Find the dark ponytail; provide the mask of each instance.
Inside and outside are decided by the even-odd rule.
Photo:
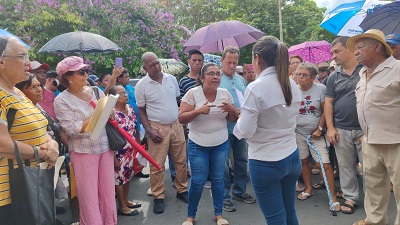
[[[292,94],[290,80],[288,75],[289,73],[289,59],[288,48],[284,43],[279,41],[276,37],[272,36],[263,36],[254,44],[253,49],[253,58],[254,54],[258,54],[261,60],[265,63],[267,67],[274,66],[276,67],[278,81],[279,81],[285,100],[287,106],[290,106],[292,99]]]

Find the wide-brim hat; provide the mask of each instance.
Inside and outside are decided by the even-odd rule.
[[[364,38],[371,38],[376,40],[380,42],[384,45],[386,50],[386,54],[391,55],[393,54],[393,52],[389,45],[387,44],[385,40],[385,36],[383,32],[379,30],[375,29],[371,29],[362,34],[359,34],[349,38],[346,43],[347,47],[350,51],[354,52],[356,43],[359,39]]]

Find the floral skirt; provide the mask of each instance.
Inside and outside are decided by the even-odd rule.
[[[119,171],[115,170],[114,169],[115,185],[122,185],[130,181],[134,174],[133,165],[134,160],[134,156],[133,154],[134,150],[132,147],[128,147],[117,151],[115,151],[115,156],[119,164],[120,169]]]

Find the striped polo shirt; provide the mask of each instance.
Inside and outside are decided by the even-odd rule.
[[[39,109],[35,107],[29,99],[20,91],[21,96],[17,96],[12,94],[0,87],[0,99],[1,103],[0,114],[0,124],[7,126],[7,113],[10,108],[15,108],[17,111],[15,118],[10,131],[10,135],[13,140],[20,141],[32,146],[39,146],[46,143],[46,135],[47,119],[42,114]],[[4,158],[1,158],[0,163],[0,207],[11,203],[10,193],[8,159]],[[16,165],[15,160],[13,165]],[[36,163],[31,165],[37,165]]]

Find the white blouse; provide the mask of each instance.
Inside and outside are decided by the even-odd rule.
[[[269,67],[261,72],[257,79],[248,85],[245,91],[244,102],[241,109],[242,111],[239,119],[234,129],[234,134],[238,139],[247,138],[249,155],[249,159],[265,161],[278,161],[283,159],[292,154],[297,148],[295,136],[296,120],[302,99],[301,92],[294,81],[290,79],[292,94],[292,101],[290,106],[286,105],[284,96],[279,83],[275,67]]]
[[[193,142],[197,144],[205,147],[216,146],[221,144],[225,142],[228,138],[227,122],[226,118],[228,113],[223,111],[218,106],[221,106],[223,102],[233,103],[233,99],[230,93],[226,89],[218,88],[217,91],[216,98],[214,102],[209,102],[208,104],[217,106],[216,107],[211,107],[209,114],[201,114],[196,117],[193,121],[188,124],[189,130],[189,137]],[[201,86],[197,86],[189,90],[182,99],[182,102],[185,102],[190,105],[194,105],[196,110],[197,109],[204,105],[207,101]]]

